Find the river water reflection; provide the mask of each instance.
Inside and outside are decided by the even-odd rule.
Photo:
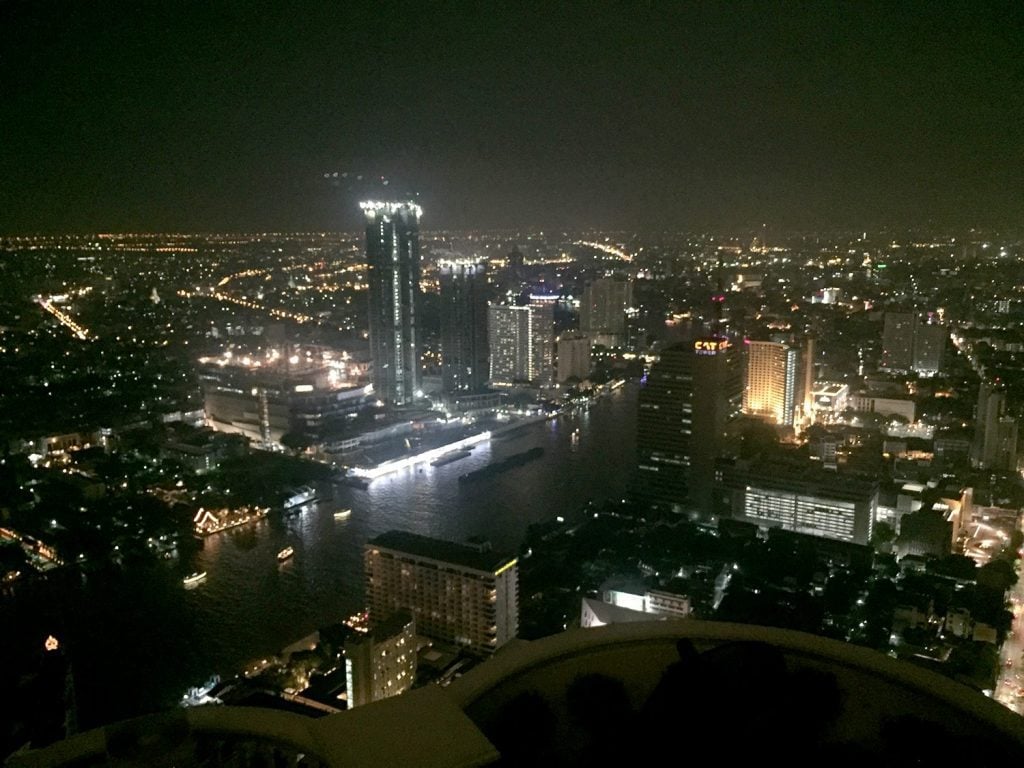
[[[74,665],[80,725],[85,727],[172,705],[188,686],[198,684],[215,672],[230,676],[249,661],[274,652],[321,625],[335,622],[363,608],[362,547],[369,538],[393,528],[459,541],[477,535],[489,538],[497,549],[517,550],[528,525],[563,515],[571,519],[589,501],[623,496],[634,464],[636,389],[632,384],[593,404],[589,410],[531,426],[475,448],[471,457],[439,467],[425,465],[374,481],[368,490],[338,486],[331,497],[292,517],[267,519],[255,525],[210,536],[192,563],[166,563],[90,579],[68,593],[59,618]],[[488,479],[460,485],[457,476],[494,460],[538,445],[546,449],[542,458]],[[181,576],[192,570],[207,570],[207,581],[193,590],[182,589]],[[280,565],[275,554],[287,545],[295,548],[295,557]],[[334,510],[352,508],[346,520],[334,519]]]

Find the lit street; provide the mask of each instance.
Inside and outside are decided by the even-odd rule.
[[[1000,660],[1002,667],[993,698],[1019,714],[1024,714],[1024,663],[1021,658],[1024,653],[1024,597],[1024,578],[1018,561],[1017,569],[1019,578],[1010,595],[1014,617],[1011,634],[1002,646]]]

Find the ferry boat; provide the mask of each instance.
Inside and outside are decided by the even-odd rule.
[[[459,483],[466,483],[495,476],[516,467],[521,466],[542,456],[544,452],[543,447],[535,447],[526,451],[512,455],[502,460],[487,465],[479,469],[473,470],[458,477]]]
[[[440,457],[430,462],[431,466],[436,467],[443,466],[449,463],[463,459],[471,455],[471,450],[458,450],[447,453]]]
[[[370,480],[360,476],[348,474],[340,478],[339,482],[347,486],[357,488],[363,490],[367,490],[370,484]]]
[[[179,705],[183,707],[191,707],[200,706],[208,704],[219,704],[223,702],[220,699],[211,695],[212,691],[220,685],[221,679],[218,675],[214,675],[201,686],[190,687],[182,697]]]
[[[282,562],[286,561],[294,555],[294,551],[293,547],[289,546],[280,551],[277,555],[278,562]]]
[[[310,503],[316,500],[316,490],[310,486],[301,486],[297,488],[290,489],[290,493],[283,506],[286,511],[292,510]]]
[[[341,509],[334,512],[333,516],[335,520],[341,520],[346,519],[350,516],[352,512],[352,508],[344,508],[346,509]]]
[[[187,588],[192,588],[205,581],[207,577],[207,573],[204,571],[202,572],[195,572],[183,578],[183,585]]]

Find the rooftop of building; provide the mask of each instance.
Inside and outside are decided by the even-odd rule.
[[[769,485],[773,487],[797,484],[814,487],[831,492],[841,492],[845,494],[870,494],[876,492],[879,486],[878,481],[849,473],[826,469],[818,463],[799,458],[792,458],[779,455],[774,455],[763,459],[754,461],[719,462],[716,466],[727,474],[732,473],[750,483]]]
[[[393,550],[415,556],[444,562],[479,571],[494,572],[514,561],[513,555],[491,550],[488,545],[476,544],[461,544],[445,540],[432,538],[408,532],[393,530],[380,535],[368,542],[367,547],[376,547]]]
[[[409,611],[402,610],[394,613],[383,620],[373,623],[368,632],[351,634],[346,644],[356,644],[367,641],[380,642],[401,634],[413,621],[413,617]]]

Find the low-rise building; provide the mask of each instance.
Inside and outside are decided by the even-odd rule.
[[[417,656],[415,621],[409,612],[400,610],[385,620],[374,625],[365,633],[355,633],[344,644],[348,708],[360,706],[403,693],[412,686],[416,678]]]
[[[825,470],[816,465],[775,462],[720,462],[716,470],[717,499],[720,514],[756,524],[763,528],[781,527],[787,530],[865,545],[871,540],[879,493],[878,483]]]

